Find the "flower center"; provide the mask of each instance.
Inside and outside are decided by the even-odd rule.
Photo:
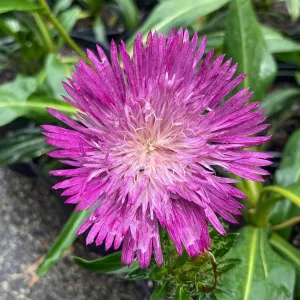
[[[155,145],[155,141],[151,140],[147,140],[145,144],[144,144],[146,148],[146,152],[149,154],[155,150],[156,149]]]

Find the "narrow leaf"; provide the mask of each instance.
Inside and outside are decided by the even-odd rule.
[[[257,99],[261,99],[263,94],[268,88],[272,82],[276,74],[276,65],[273,58],[268,49],[263,36],[260,25],[257,20],[250,0],[232,0],[231,3],[227,19],[227,23],[225,43],[225,51],[229,57],[232,57],[234,62],[238,62],[238,73],[247,73],[247,76],[243,82],[244,87],[250,87],[254,92],[254,96],[253,100]]]
[[[178,287],[175,293],[174,300],[187,300],[191,299],[188,293],[182,286],[178,286]]]
[[[300,14],[300,1],[298,0],[286,0],[286,2],[287,8],[292,20],[295,21],[297,20]]]
[[[265,110],[264,114],[269,118],[273,118],[277,116],[283,112],[284,111],[290,108],[295,102],[295,101],[300,99],[300,89],[292,88],[286,88],[284,89],[280,89],[273,92],[269,93],[262,99],[260,108]]]
[[[289,38],[284,36],[278,31],[273,28],[267,26],[261,25],[263,35],[266,43],[270,52],[273,53],[284,53],[300,51],[300,44],[293,40]]]
[[[278,186],[268,186],[264,188],[263,187],[261,194],[269,192],[273,192],[278,194],[288,199],[293,203],[299,207],[300,207],[300,197],[287,188],[283,188]]]
[[[299,186],[300,178],[300,130],[297,130],[290,136],[288,141],[285,146],[283,151],[282,158],[279,169],[275,172],[275,184],[281,186],[286,187],[293,188],[293,192],[300,197],[300,184]],[[300,214],[300,209],[293,203],[286,199],[279,202],[275,205],[271,213],[271,222],[273,225],[282,223],[287,220]],[[286,239],[289,239],[291,231],[291,227],[281,230],[277,232]]]
[[[1,0],[0,3],[0,14],[3,13],[11,11],[31,11],[36,10],[40,8],[40,6],[35,3],[37,2],[30,0]]]
[[[164,283],[162,284],[158,284],[152,294],[150,300],[157,300],[164,299],[167,295],[168,297],[168,283]]]
[[[46,153],[53,148],[44,142],[44,138],[41,134],[41,130],[37,128],[34,129],[24,129],[13,132],[12,134],[6,137],[1,139],[0,144],[0,165],[6,165],[11,164],[30,158],[34,158]]]
[[[290,261],[296,266],[300,268],[300,251],[293,246],[279,235],[273,232],[269,240],[271,245],[279,252],[288,260]]]
[[[189,0],[164,0],[159,3],[153,10],[143,25],[139,29],[145,38],[147,33],[151,30],[161,32],[167,34],[169,30],[173,27],[177,28],[182,27],[186,28],[187,26],[191,24],[198,19],[212,12],[217,10],[224,5],[230,1],[228,0],[203,0],[199,1]],[[136,35],[135,33],[127,43],[128,48],[132,47],[134,39]]]
[[[122,17],[124,25],[125,28],[130,31],[135,30],[138,26],[138,9],[135,3],[135,1],[131,0],[115,0],[118,6],[118,8]]]
[[[62,64],[56,57],[56,55],[52,53],[47,56],[45,63],[46,80],[50,87],[54,96],[59,99],[61,98],[61,94],[62,95],[68,96],[64,89],[62,83],[65,79],[65,78],[70,76],[70,69],[66,64]]]
[[[72,245],[76,238],[76,233],[78,229],[85,219],[90,215],[92,211],[74,211],[63,228],[60,234],[50,249],[41,265],[39,267],[37,271],[38,276],[42,276],[46,274],[49,270],[62,256],[66,249]]]
[[[78,257],[74,257],[74,261],[80,266],[83,268],[93,272],[102,273],[122,273],[131,272],[139,268],[139,266],[137,262],[136,261],[132,263],[130,267],[121,263],[121,251],[114,253],[92,261],[88,261]]]

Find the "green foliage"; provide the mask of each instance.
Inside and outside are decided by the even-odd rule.
[[[53,13],[56,15],[60,12],[65,10],[69,8],[71,5],[73,0],[57,0],[53,8]]]
[[[37,88],[41,86],[41,83],[37,77],[26,77],[19,75],[15,81],[0,86],[0,95],[1,99],[0,106],[0,126],[7,124],[19,117],[23,116],[41,123],[45,121],[45,117],[50,117],[45,107],[50,107],[58,109],[68,114],[72,115],[75,111],[74,107],[64,101],[59,100],[44,93],[39,93]]]
[[[175,293],[174,300],[187,300],[191,299],[188,293],[182,286],[178,286]]]
[[[266,26],[262,26],[262,32],[266,43],[270,52],[273,53],[282,53],[295,52],[299,52],[300,50],[300,44],[282,35],[281,33],[274,29],[270,27]]]
[[[157,281],[157,293],[169,291],[169,294],[173,294],[176,299],[191,299],[191,297],[212,293],[222,290],[220,283],[224,274],[241,262],[239,259],[226,259],[224,256],[231,248],[238,234],[230,234],[225,237],[219,235],[215,230],[211,230],[212,245],[209,251],[202,254],[194,258],[189,257],[184,250],[182,256],[178,257],[176,249],[173,243],[169,239],[165,233],[162,238],[163,247],[164,262],[162,267],[159,267],[153,262],[149,268],[145,270],[138,269],[128,273],[126,278],[130,280],[148,279]]]
[[[295,271],[293,266],[275,253],[270,246],[267,239],[267,233],[265,229],[247,226],[240,231],[240,235],[237,242],[226,256],[228,258],[240,258],[243,262],[225,275],[222,285],[234,293],[234,297],[226,295],[216,295],[218,300],[229,299],[259,300],[272,299],[293,299],[293,288],[295,281]]]
[[[284,112],[291,108],[294,103],[299,99],[300,93],[300,89],[294,88],[287,88],[283,89],[279,89],[272,92],[268,94],[263,98],[261,102],[262,102],[260,107],[265,110],[264,114],[270,119],[275,118],[282,114]]]
[[[39,9],[39,7],[34,0],[1,0],[0,5],[0,14],[3,13],[11,11],[31,11]]]
[[[76,238],[75,234],[85,219],[90,215],[92,211],[74,211],[63,228],[60,234],[57,238],[52,246],[46,255],[45,258],[39,267],[37,271],[38,276],[44,276],[49,270],[62,256],[66,250],[68,248],[72,245]]]
[[[257,20],[251,4],[251,0],[232,0],[227,18],[227,23],[225,43],[225,51],[229,57],[232,57],[234,62],[238,62],[238,73],[247,73],[247,76],[243,82],[244,87],[250,87],[254,92],[254,96],[253,100],[261,98],[272,82],[276,74],[276,66],[273,58],[268,49],[263,36],[261,28]]]
[[[25,159],[38,157],[46,153],[53,148],[44,142],[44,138],[41,134],[41,130],[37,128],[33,129],[23,129],[13,132],[6,137],[0,140],[0,165],[6,165],[15,163],[21,161]]]
[[[106,9],[112,9],[113,13],[118,15],[113,34],[121,34],[126,39],[132,31],[140,30],[145,38],[149,30],[167,33],[171,28],[188,27],[190,32],[199,31],[200,36],[208,34],[208,48],[215,47],[217,54],[223,50],[238,63],[238,73],[248,73],[243,85],[254,91],[254,100],[262,100],[262,107],[274,124],[287,119],[290,115],[291,108],[300,95],[299,88],[284,88],[265,94],[271,85],[276,74],[276,67],[272,53],[280,60],[300,63],[300,44],[274,28],[259,24],[251,0],[160,0],[151,12],[139,11],[134,0],[118,0],[110,1],[82,0],[75,3],[71,0],[48,1],[20,0],[2,0],[0,4],[0,54],[1,68],[7,68],[22,73],[11,82],[0,86],[0,126],[22,117],[39,124],[48,121],[52,123],[56,122],[47,112],[45,108],[50,106],[72,116],[76,110],[59,97],[66,94],[61,84],[70,74],[70,67],[62,61],[74,61],[74,57],[64,57],[64,43],[86,60],[85,54],[70,36],[79,19],[88,17],[87,23],[92,25],[97,41],[108,48],[107,24],[111,31],[110,25],[102,21]],[[148,279],[156,281],[156,287],[150,299],[163,299],[168,295],[176,299],[250,299],[293,299],[292,291],[295,280],[294,265],[300,277],[299,254],[287,241],[291,232],[291,226],[277,231],[278,235],[273,233],[268,241],[267,230],[270,209],[274,206],[271,217],[271,225],[278,225],[299,214],[300,210],[290,200],[299,205],[300,197],[300,162],[299,149],[300,132],[296,131],[290,138],[284,150],[282,161],[275,175],[275,185],[263,188],[262,184],[243,181],[240,185],[245,188],[251,208],[245,210],[246,222],[264,227],[262,228],[247,226],[241,230],[238,243],[234,244],[238,234],[231,233],[224,237],[210,229],[211,249],[194,258],[189,257],[184,250],[180,258],[173,244],[166,235],[162,235],[164,262],[160,268],[153,261],[148,270],[141,270],[136,260],[130,267],[121,265],[121,252],[90,261],[75,257],[75,263],[88,270],[99,273],[126,274],[128,280]],[[42,155],[52,147],[45,144],[39,129],[26,129],[10,133],[0,141],[0,165],[10,164]],[[38,271],[39,276],[44,275],[61,257],[67,248],[74,242],[77,229],[90,212],[74,212],[46,256]],[[299,17],[300,0],[285,0],[293,22]],[[135,33],[126,43],[131,51]],[[268,1],[263,1],[261,8],[268,9]],[[270,245],[282,255],[283,259],[274,252]],[[138,27],[146,15],[145,21]],[[54,4],[49,9],[48,4]]]
[[[293,21],[296,21],[298,18],[300,14],[300,1],[298,0],[285,0],[289,14],[290,14]]]
[[[136,261],[132,263],[130,267],[122,265],[121,262],[121,252],[117,252],[115,253],[114,253],[92,261],[89,261],[82,259],[78,257],[74,257],[74,260],[78,265],[87,270],[98,273],[108,273],[112,274],[113,273],[115,274],[126,273],[134,271],[140,267]]]
[[[132,31],[136,29],[138,25],[138,10],[134,1],[132,0],[115,0],[116,4],[121,16],[122,16],[124,27],[130,31]]]
[[[49,85],[51,89],[52,95],[57,98],[60,99],[62,94],[63,95],[67,95],[62,85],[62,81],[65,81],[67,77],[70,77],[70,69],[66,64],[62,64],[57,58],[55,54],[49,54],[45,62],[45,66],[46,80]]]
[[[73,28],[78,20],[81,13],[81,10],[79,6],[74,6],[62,12],[58,15],[58,19],[61,24],[66,31],[67,33],[71,32]],[[58,48],[60,48],[63,44],[64,40],[62,36],[59,36],[58,44]],[[58,34],[57,31],[56,34]]]
[[[300,298],[300,281],[299,283],[300,275],[300,251],[293,246],[289,243],[283,238],[280,235],[273,233],[270,238],[270,243],[285,259],[289,261],[295,266],[296,270],[296,296]]]
[[[299,186],[300,178],[300,130],[297,130],[292,134],[284,148],[283,155],[281,162],[280,167],[275,174],[275,184],[286,187],[287,186],[294,187],[294,192],[300,197],[300,190]],[[300,211],[299,207],[287,200],[283,200],[276,204],[272,211],[271,220],[272,224],[278,224],[283,222],[297,215],[299,215]],[[279,235],[280,234],[287,239],[289,238],[291,231],[291,227],[279,231]]]
[[[166,283],[159,283],[155,288],[151,296],[150,300],[158,300],[163,299],[167,296],[168,296],[169,291],[168,282],[164,282]]]
[[[195,21],[199,18],[204,16],[218,9],[230,1],[228,0],[204,0],[200,1],[188,0],[164,0],[156,6],[149,16],[145,22],[139,29],[142,33],[144,37],[150,30],[167,33],[173,27],[177,28],[181,27],[186,27]],[[127,42],[128,48],[132,47],[135,36],[134,34],[131,39]]]

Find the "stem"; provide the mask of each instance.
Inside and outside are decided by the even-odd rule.
[[[272,186],[268,186],[262,189],[261,194],[262,199],[267,192],[273,192],[289,200],[297,206],[300,207],[300,197],[295,194],[286,188],[281,187],[277,186],[273,185],[275,186],[270,185]]]
[[[78,63],[78,57],[72,56],[62,56],[58,55],[57,57],[59,61],[63,64],[74,64]]]
[[[294,217],[284,222],[277,225],[275,225],[271,228],[273,231],[280,230],[293,225],[298,223],[299,221],[300,223],[300,216],[295,216],[297,217]]]
[[[275,198],[269,198],[265,199],[265,198],[259,200],[259,201],[256,208],[254,213],[251,217],[251,223],[252,223],[257,226],[262,228],[267,226],[269,222],[269,217],[271,208],[272,208],[275,203],[281,200],[281,198]]]
[[[297,267],[299,267],[300,265],[300,259],[299,250],[279,235],[275,233],[272,233],[269,242],[277,251],[284,255],[285,258],[291,262]]]
[[[209,287],[204,288],[205,293],[209,293],[215,290],[215,289],[217,285],[218,277],[217,268],[217,264],[215,259],[212,253],[208,251],[207,253],[213,270],[214,276],[214,282],[212,287],[208,288]]]
[[[87,62],[89,62],[84,52],[69,35],[65,30],[56,17],[52,12],[46,1],[47,0],[38,0],[38,1],[43,9],[44,9],[46,15],[52,23],[62,37],[69,46],[80,56]]]
[[[261,182],[256,182],[249,180],[244,180],[246,188],[247,188],[246,194],[247,194],[249,202],[251,207],[255,207],[260,195],[260,191],[262,187],[260,183]]]
[[[32,14],[35,21],[41,34],[43,41],[49,51],[49,52],[53,52],[55,47],[54,48],[54,44],[48,30],[43,21],[39,13],[35,12],[32,13]]]

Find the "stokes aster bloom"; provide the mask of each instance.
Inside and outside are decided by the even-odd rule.
[[[233,78],[237,65],[231,66],[231,58],[223,63],[225,54],[213,61],[213,50],[202,60],[206,44],[206,37],[202,40],[199,46],[197,33],[190,42],[188,32],[180,29],[177,34],[172,29],[167,37],[149,32],[145,45],[139,33],[134,43],[132,60],[123,41],[118,49],[115,43],[111,42],[111,64],[102,49],[98,46],[98,57],[88,49],[87,53],[93,68],[81,60],[68,84],[63,84],[70,97],[64,99],[78,109],[76,116],[77,122],[60,112],[49,108],[50,113],[72,129],[67,129],[50,125],[43,125],[48,143],[63,149],[52,151],[49,155],[74,168],[52,171],[52,175],[70,177],[53,187],[66,190],[61,195],[69,197],[66,203],[77,204],[77,210],[96,208],[79,229],[78,235],[89,229],[87,243],[101,244],[105,240],[106,250],[112,246],[117,250],[123,242],[122,259],[123,264],[131,264],[136,253],[141,268],[149,266],[153,250],[157,264],[161,265],[163,260],[159,233],[159,224],[166,229],[181,255],[183,245],[190,256],[194,256],[209,248],[210,244],[207,222],[211,223],[222,235],[226,233],[216,215],[230,222],[237,222],[232,215],[238,215],[243,206],[234,198],[244,198],[244,194],[232,185],[236,180],[217,176],[212,166],[218,166],[229,172],[250,180],[262,181],[261,175],[269,174],[259,167],[270,164],[267,154],[243,149],[258,145],[270,138],[251,136],[265,129],[263,110],[253,110],[260,105],[258,101],[248,104],[252,95],[246,87],[226,101],[221,101],[244,80],[245,74]],[[122,59],[122,68],[118,56]]]

